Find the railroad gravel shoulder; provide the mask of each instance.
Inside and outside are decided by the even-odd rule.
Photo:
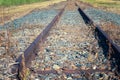
[[[102,24],[100,23],[105,21],[106,22],[111,22],[119,26],[120,26],[120,15],[118,14],[108,12],[97,9],[90,7],[92,8],[87,8],[83,11],[97,24]]]

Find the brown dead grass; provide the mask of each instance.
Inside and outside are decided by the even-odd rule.
[[[109,7],[105,7],[101,6],[102,7],[95,7],[97,8],[105,11],[114,13],[119,14],[120,14],[120,8]]]
[[[52,5],[56,3],[62,2],[63,1],[67,1],[65,0],[49,0],[51,1],[47,1],[38,3],[29,4],[18,6],[6,7],[4,8],[0,7],[0,24],[3,24],[5,22],[8,22],[15,19],[23,16],[27,14],[31,11],[37,8],[41,8],[39,9],[44,8],[45,8],[50,5]],[[4,16],[4,21],[3,21],[2,17]]]
[[[116,44],[120,45],[120,27],[115,25],[116,24],[110,23],[112,22],[108,22],[103,24],[102,23],[102,28],[110,37]]]
[[[92,7],[106,11],[114,13],[120,14],[120,1],[108,0],[79,0],[77,1],[81,1],[82,4],[80,4],[84,7],[86,5],[87,6],[88,5],[92,6]],[[86,8],[88,7],[85,7],[85,9]],[[84,5],[83,6],[83,4],[84,4]]]
[[[85,9],[91,7],[93,7],[91,4],[87,3],[77,0],[76,2],[79,7],[80,5],[80,8],[84,10]]]

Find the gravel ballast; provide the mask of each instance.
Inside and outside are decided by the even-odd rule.
[[[32,61],[31,69],[36,70],[57,70],[58,72],[58,74],[48,74],[44,75],[35,73],[30,73],[29,78],[36,79],[41,80],[39,79],[47,80],[51,79],[64,80],[82,80],[93,79],[98,80],[100,79],[107,80],[109,76],[109,78],[112,78],[111,73],[105,74],[107,73],[101,72],[94,72],[88,76],[86,77],[85,75],[77,74],[71,74],[65,75],[67,74],[62,73],[61,69],[65,68],[66,69],[72,70],[79,69],[79,68],[84,70],[91,69],[95,70],[96,69],[107,69],[112,68],[106,65],[108,61],[103,54],[103,52],[102,48],[100,48],[97,42],[97,41],[88,26],[86,26],[82,18],[76,8],[75,12],[74,10],[69,11],[67,10],[66,9],[62,16],[59,22],[56,26],[53,27],[48,36],[47,39],[43,45],[42,49],[38,54],[34,61]]]
[[[0,79],[3,80],[8,80],[13,79],[11,80],[16,80],[16,79],[15,75],[17,74],[13,74],[11,73],[11,69],[14,63],[15,64],[19,64],[15,62],[19,55],[20,56],[34,40],[41,32],[52,20],[57,14],[58,14],[59,10],[49,9],[38,9],[36,10],[35,10],[30,13],[29,14],[18,19],[16,19],[13,21],[5,24],[3,28],[3,26],[0,26],[1,29],[0,30],[3,32],[0,32],[0,40],[1,38],[2,39],[2,43],[1,45],[1,40],[0,41],[0,65],[1,63],[0,68]],[[5,28],[8,27],[10,28],[7,28],[11,30],[9,30],[10,32],[10,41],[11,47],[10,45],[9,50],[10,54],[6,53],[6,46],[8,38],[6,39],[5,40],[5,35],[3,35],[7,33],[7,32]]]
[[[56,15],[57,15],[59,11],[52,9],[48,10],[40,10],[34,11],[25,16],[22,17],[18,19],[16,19],[13,21],[5,24],[4,26],[0,26],[0,29],[3,29],[7,27],[12,28],[10,27],[17,28],[22,27],[24,25],[28,25],[26,24],[31,25],[42,25],[47,26],[55,16]]]
[[[97,24],[99,24],[104,21],[111,22],[119,26],[120,26],[120,15],[113,13],[108,12],[97,9],[93,8],[87,8],[83,11]]]
[[[97,70],[95,69],[102,70],[107,70],[114,71],[115,69],[113,64],[112,68],[108,62],[107,58],[104,56],[103,52],[104,53],[103,49],[99,46],[98,42],[95,38],[93,31],[90,28],[91,26],[86,25],[80,14],[79,14],[77,6],[75,6],[74,1],[70,3],[69,4],[69,0],[68,1],[68,5],[65,10],[61,17],[59,23],[52,27],[52,28],[47,37],[45,43],[40,45],[40,50],[36,55],[35,60],[32,61],[32,64],[28,72],[27,79],[30,80],[110,80],[115,79],[113,80],[118,80],[114,74],[110,72],[104,73],[106,72],[100,72],[98,71],[90,73],[80,72],[83,74],[74,73],[76,74],[66,74],[62,73],[62,69],[75,70],[79,69],[84,70],[89,70],[87,69],[93,70]],[[15,63],[16,58],[25,51],[25,50],[30,44],[38,35],[45,27],[47,25],[48,25],[55,16],[59,11],[57,7],[56,6],[57,10],[52,9],[48,10],[40,10],[36,10],[25,16],[19,19],[17,19],[13,22],[15,26],[15,28],[20,27],[22,29],[17,31],[13,34],[12,35],[11,40],[13,40],[12,43],[16,43],[17,41],[17,45],[11,46],[12,50],[16,49],[16,53],[12,55],[7,54],[7,56],[0,56],[0,79],[3,80],[17,80],[16,75],[11,73],[11,68],[13,64],[20,64],[16,62]],[[44,75],[35,72],[36,70],[47,71],[52,70],[56,70],[58,74],[52,74],[52,73]],[[0,46],[1,51],[0,52],[5,53],[4,48]],[[29,27],[30,25],[30,28],[26,28]]]

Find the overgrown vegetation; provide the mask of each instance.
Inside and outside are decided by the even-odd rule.
[[[0,6],[11,6],[16,5],[27,4],[36,2],[49,1],[47,0],[0,0]]]

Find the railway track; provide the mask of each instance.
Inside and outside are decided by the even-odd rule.
[[[18,73],[18,79],[23,80],[29,76],[29,79],[35,79],[35,77],[42,79],[46,79],[45,76],[50,79],[57,79],[61,80],[72,79],[76,80],[77,79],[84,79],[93,80],[102,79],[104,80],[109,79],[107,80],[115,79],[119,79],[119,72],[120,68],[119,63],[120,63],[119,58],[120,48],[112,42],[112,41],[109,37],[100,27],[95,25],[91,19],[83,12],[77,3],[73,3],[69,2],[68,3],[51,22],[40,34],[31,44],[25,51],[24,54],[19,57],[19,58],[15,61],[20,63],[18,65],[14,65],[13,73]],[[62,15],[64,14],[68,14],[66,13],[68,5],[71,6],[69,5],[75,6],[74,10],[78,13],[72,13],[72,9],[70,13],[69,11],[69,17],[71,14],[73,15],[80,21],[80,25],[79,26],[73,25],[61,25],[62,20],[66,17]],[[35,76],[31,78],[30,76]]]

